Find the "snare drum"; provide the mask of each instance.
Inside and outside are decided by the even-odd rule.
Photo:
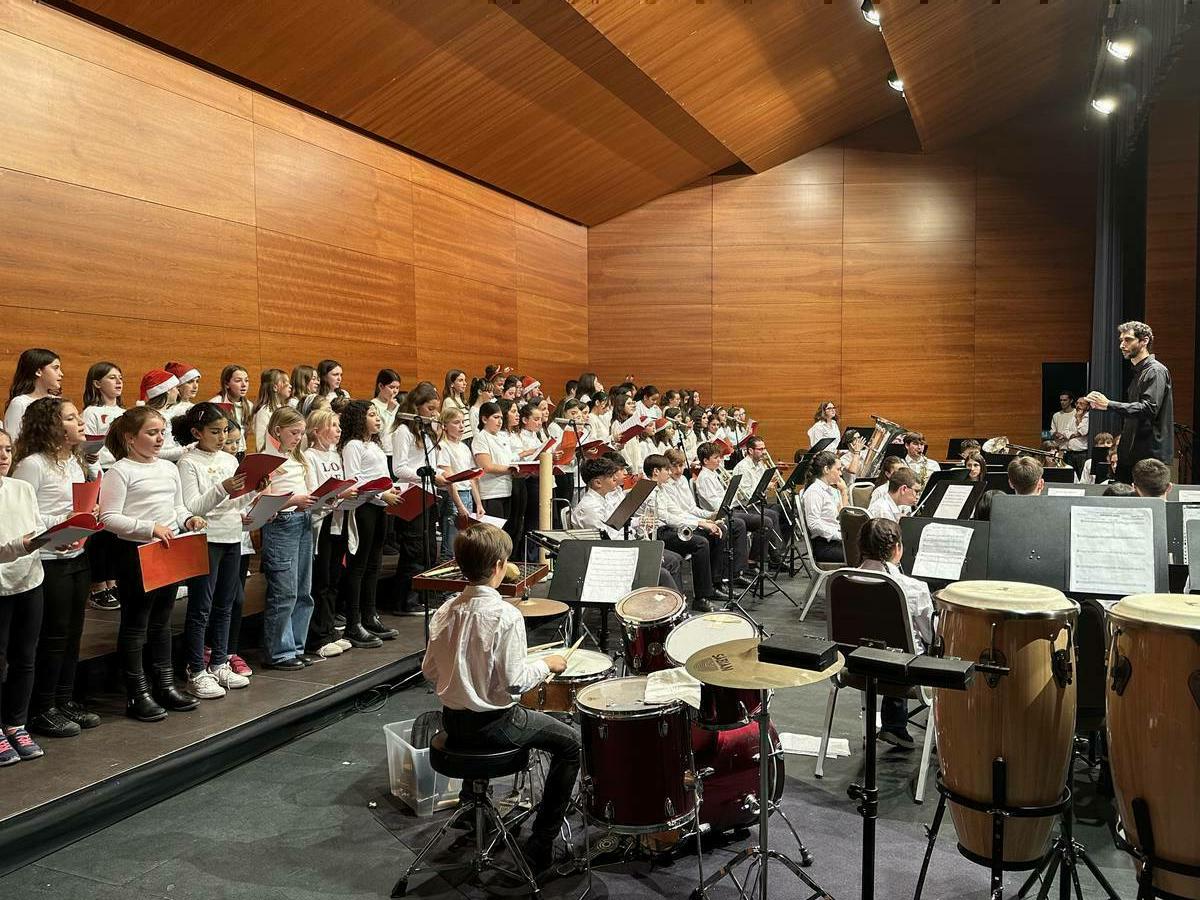
[[[583,784],[586,811],[590,819],[611,830],[628,834],[646,834],[678,828],[696,817],[691,737],[686,707],[679,701],[661,705],[644,701],[646,677],[624,677],[586,686],[575,697],[581,725]]]
[[[576,649],[568,660],[566,671],[522,694],[520,701],[520,706],[537,711],[571,713],[575,708],[577,692],[583,687],[610,678],[615,670],[613,660],[607,655],[595,651]],[[562,655],[564,650],[560,648],[530,654],[530,659],[541,659],[551,655]]]
[[[616,604],[615,611],[623,626],[622,637],[628,671],[634,674],[645,674],[670,668],[670,663],[664,655],[663,644],[674,627],[688,615],[686,599],[676,591],[666,588],[652,587],[635,590],[624,597]]]
[[[1109,612],[1110,645],[1106,694],[1108,735],[1113,782],[1120,814],[1128,840],[1142,852],[1152,840],[1154,856],[1164,862],[1153,868],[1153,886],[1165,896],[1200,899],[1200,877],[1168,871],[1165,864],[1200,867],[1200,756],[1200,595],[1137,595],[1122,599]],[[1152,835],[1141,834],[1134,806],[1143,804]]]
[[[728,641],[757,637],[757,631],[752,623],[743,616],[727,612],[713,612],[695,616],[677,625],[668,636],[665,645],[666,653],[672,665],[683,668],[691,656],[709,647]],[[696,723],[699,727],[710,730],[736,729],[746,726],[760,705],[759,693],[754,690],[715,687],[702,683],[700,708],[696,714]]]
[[[1015,807],[1049,807],[1061,800],[1071,757],[1076,711],[1076,680],[1055,660],[1055,651],[1067,651],[1062,660],[1074,663],[1071,633],[1078,615],[1078,605],[1053,588],[1024,583],[993,581],[962,581],[935,594],[939,633],[944,641],[945,656],[1009,667],[1006,676],[978,672],[968,690],[935,689],[933,710],[944,785],[969,801],[990,804],[993,796],[993,760],[1004,758],[1006,766],[1006,804]],[[1005,818],[1003,856],[1006,869],[1030,868],[1042,860],[1056,815]],[[986,866],[992,855],[992,818],[987,813],[963,806],[950,798],[950,808],[963,855]]]

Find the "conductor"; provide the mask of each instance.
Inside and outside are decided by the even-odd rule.
[[[1174,456],[1173,439],[1173,390],[1169,371],[1150,351],[1153,345],[1153,331],[1147,324],[1137,321],[1122,323],[1118,328],[1121,354],[1133,364],[1133,378],[1127,389],[1125,402],[1110,400],[1100,391],[1092,391],[1085,397],[1092,407],[1101,410],[1113,410],[1122,416],[1123,422],[1118,451],[1116,479],[1127,484],[1132,483],[1132,469],[1137,462],[1151,457],[1169,466]]]

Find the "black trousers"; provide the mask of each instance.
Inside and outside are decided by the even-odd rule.
[[[394,604],[397,611],[407,611],[416,602],[411,599],[413,577],[426,569],[426,559],[431,566],[438,558],[436,543],[436,508],[430,508],[423,517],[419,514],[410,521],[395,518],[397,542],[399,547],[399,557],[397,563]]]
[[[504,519],[506,523],[504,529],[512,539],[514,533],[512,522],[512,512],[513,506],[512,497],[483,499],[484,512],[491,516]],[[517,552],[517,544],[514,539],[514,558]],[[518,484],[514,486],[514,490],[523,486]]]
[[[907,701],[901,698],[884,697],[880,700],[880,710],[883,730],[897,732],[904,731],[907,727],[908,722],[907,715]]]
[[[144,591],[136,541],[117,539],[115,543],[115,572],[121,599],[120,621],[117,644],[129,673],[142,672],[142,650],[148,646],[151,664],[156,667],[171,668],[171,617],[178,585],[169,585],[150,592]]]
[[[312,592],[314,607],[305,650],[314,652],[323,646],[336,640],[335,621],[338,591],[343,572],[343,558],[346,552],[347,540],[345,533],[332,535],[332,515],[328,515],[321,521],[316,542],[312,581]]]
[[[89,595],[92,573],[86,553],[70,559],[43,559],[43,610],[37,650],[33,707],[36,714],[69,701],[72,697],[87,599]]]
[[[816,561],[823,562],[845,562],[845,557],[842,542],[838,540],[831,540],[815,535],[810,535],[813,552]]]
[[[743,522],[750,536],[750,556],[760,562],[766,562],[770,548],[780,550],[783,539],[779,524],[779,513],[777,509],[767,507],[761,519],[758,511],[734,510],[733,517]]]
[[[508,533],[513,543],[513,559],[522,559],[525,527],[526,508],[528,504],[528,479],[514,476],[512,494],[509,500],[509,509],[507,523],[504,530]]]
[[[449,741],[466,749],[509,749],[519,747],[541,750],[550,754],[550,765],[545,779],[542,797],[532,829],[531,838],[549,846],[560,829],[580,767],[581,740],[575,728],[551,716],[516,706],[494,712],[478,712],[443,708],[443,726]]]
[[[684,593],[681,574],[682,556],[678,553],[664,548],[658,583],[659,586],[672,588],[682,594]]]
[[[341,583],[345,601],[345,616],[349,628],[363,621],[374,618],[377,613],[377,586],[381,567],[386,524],[384,508],[367,502],[352,511],[358,536],[357,551],[350,555]]]
[[[1089,457],[1089,452],[1086,450],[1067,450],[1064,455],[1067,463],[1071,465],[1077,476],[1080,476],[1085,462]]]
[[[513,558],[528,562],[537,558],[539,547],[533,544],[526,545],[524,538],[529,532],[538,529],[540,516],[540,477],[530,477],[523,479],[526,499],[525,504],[522,534],[522,542],[514,545]]]
[[[31,590],[7,596],[0,596],[0,683],[0,723],[5,727],[23,727],[27,722],[34,681],[36,650],[40,630],[43,602],[42,585]]]
[[[683,540],[673,528],[665,528],[660,530],[658,537],[662,540],[668,549],[685,556],[692,555],[692,576],[695,600],[706,599],[714,594],[714,579],[713,558],[710,552],[710,541],[700,533],[696,533],[687,541]]]

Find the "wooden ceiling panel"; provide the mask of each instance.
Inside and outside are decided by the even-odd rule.
[[[952,3],[928,3],[923,0],[874,0],[882,15],[882,31],[896,71],[904,83],[909,112],[925,149],[940,149],[1010,118],[1036,103],[1086,95],[1103,5],[1071,0],[962,0]]]
[[[584,16],[706,128],[755,171],[763,171],[902,109],[903,101],[886,86],[886,76],[892,66],[879,31],[867,24],[851,0],[747,3],[736,0],[721,0],[708,4],[685,0],[646,3],[642,0],[609,0],[578,6]]]

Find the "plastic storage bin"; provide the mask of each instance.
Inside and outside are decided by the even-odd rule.
[[[421,817],[429,817],[436,811],[456,807],[461,786],[461,779],[452,779],[435,772],[429,763],[429,749],[417,749],[409,743],[415,719],[384,725],[391,793]]]

